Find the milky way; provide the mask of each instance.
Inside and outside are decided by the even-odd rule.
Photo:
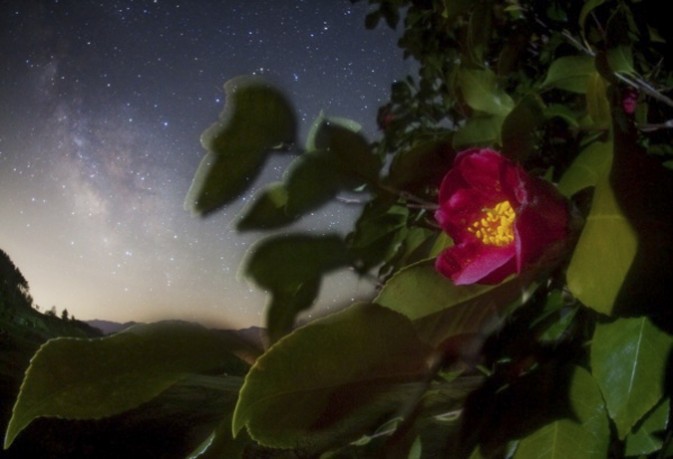
[[[27,277],[35,300],[42,310],[56,306],[82,319],[143,320],[179,318],[239,325],[262,324],[265,294],[236,276],[245,249],[258,235],[240,235],[233,231],[236,217],[253,194],[204,221],[183,210],[184,196],[203,152],[199,144],[200,133],[216,119],[224,104],[222,83],[238,74],[260,74],[285,90],[298,109],[302,137],[320,110],[359,121],[370,138],[376,135],[374,124],[376,108],[387,100],[390,84],[412,71],[396,46],[397,33],[385,28],[364,30],[367,2],[275,0],[171,1],[15,1],[3,1],[0,28],[2,55],[0,101],[0,248],[6,251]],[[358,209],[333,205],[298,223],[301,229],[320,232],[347,230]],[[323,306],[349,299],[367,288],[362,282],[338,275],[320,299]],[[279,177],[286,163],[270,163],[257,185]]]

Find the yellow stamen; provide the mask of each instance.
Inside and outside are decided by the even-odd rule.
[[[492,209],[487,208],[482,209],[483,215],[468,226],[467,230],[474,235],[486,245],[504,246],[514,242],[514,232],[513,225],[516,215],[509,201],[505,200],[496,204]]]

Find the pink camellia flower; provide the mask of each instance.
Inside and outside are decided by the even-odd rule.
[[[454,240],[454,245],[443,251],[436,260],[436,269],[459,285],[476,283],[495,284],[514,273],[520,273],[525,266],[538,260],[549,247],[561,242],[567,237],[569,217],[567,202],[553,185],[539,178],[528,175],[519,165],[515,164],[494,150],[474,148],[457,154],[453,167],[445,176],[439,189],[439,208],[435,213],[435,217],[441,227]]]

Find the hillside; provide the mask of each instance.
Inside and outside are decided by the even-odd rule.
[[[84,458],[184,457],[197,446],[214,427],[221,410],[229,410],[236,399],[237,390],[230,390],[240,386],[248,366],[233,356],[226,369],[226,379],[195,375],[174,386],[154,400],[126,413],[97,421],[70,421],[55,419],[39,419],[27,428],[7,452],[0,449],[0,459],[33,457],[48,458]],[[127,325],[101,321],[90,324],[75,320],[59,318],[53,311],[44,315],[34,308],[27,281],[5,252],[0,249],[0,432],[4,432],[25,371],[31,358],[40,346],[49,339],[59,337],[73,337],[88,338],[104,336],[104,331],[110,332],[122,329]],[[240,331],[219,331],[249,344],[250,355],[259,354],[261,330],[257,329]],[[100,325],[103,331],[91,325]]]

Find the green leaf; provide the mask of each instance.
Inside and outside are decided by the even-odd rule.
[[[504,120],[502,117],[494,116],[475,116],[468,119],[466,123],[456,131],[453,137],[453,148],[458,149],[465,147],[484,145],[491,145],[500,143],[500,137],[501,127]]]
[[[572,257],[567,273],[567,283],[570,290],[583,304],[603,314],[611,314],[620,290],[636,254],[638,243],[635,233],[631,225],[620,209],[609,181],[609,175],[605,170],[596,183],[592,206]],[[612,143],[602,143],[594,147],[611,151]]]
[[[324,152],[334,159],[337,169],[343,174],[353,178],[361,183],[365,182],[376,182],[379,176],[379,172],[382,166],[382,161],[372,150],[366,139],[359,132],[359,125],[342,118],[319,117],[315,122],[308,137],[307,146],[308,151],[320,151]]]
[[[286,213],[295,217],[300,216],[309,211],[317,208],[334,197],[340,190],[358,186],[361,182],[353,183],[352,179],[339,173],[338,162],[329,154],[319,151],[305,154],[299,157],[289,166],[285,179],[285,184],[288,195]]]
[[[587,187],[595,186],[598,182],[600,178],[606,176],[609,172],[611,161],[611,145],[599,142],[593,142],[581,152],[561,178],[559,182],[558,188],[564,195],[569,197],[581,190]]]
[[[203,441],[201,445],[189,455],[186,459],[219,459],[223,458],[232,459],[245,457],[244,453],[247,446],[252,443],[247,435],[239,435],[238,438],[233,438],[231,431],[233,412],[227,414],[213,432]]]
[[[558,290],[552,290],[547,297],[543,309],[537,318],[531,324],[531,328],[535,333],[539,333],[539,341],[542,343],[552,343],[557,342],[562,339],[577,313],[579,307],[575,305],[570,307],[565,305],[562,292]]]
[[[481,112],[501,117],[505,117],[514,107],[514,101],[503,89],[498,86],[496,74],[492,71],[487,69],[474,69],[462,68],[457,72],[456,82],[467,104],[472,108]]]
[[[220,120],[203,132],[201,139],[202,146],[208,151],[198,168],[185,200],[185,208],[194,210],[198,214],[205,215],[229,203],[249,187],[258,173],[270,150],[294,141],[296,133],[296,121],[292,106],[281,92],[259,79],[250,77],[237,77],[225,83],[226,104],[220,116]]]
[[[434,260],[427,260],[405,268],[396,273],[383,287],[374,301],[379,304],[403,314],[412,320],[419,319],[472,300],[494,289],[494,286],[478,284],[459,286],[437,272],[434,266]]]
[[[530,277],[526,275],[506,281],[496,286],[490,285],[465,285],[457,286],[434,269],[434,260],[428,260],[410,266],[399,271],[386,283],[374,301],[379,304],[399,312],[414,321],[420,335],[434,345],[453,336],[483,333],[500,321],[502,312],[515,303],[529,297]]]
[[[562,104],[550,104],[544,108],[544,115],[545,119],[559,118],[565,121],[569,126],[574,127],[579,127],[578,114],[576,113],[567,106]]]
[[[551,87],[581,94],[586,93],[588,77],[595,71],[595,67],[593,58],[588,56],[566,56],[555,60],[549,67],[548,73],[542,87]]]
[[[619,319],[611,323],[597,325],[592,342],[590,359],[592,371],[603,393],[609,413],[616,426],[620,439],[624,439],[638,421],[660,401],[663,395],[666,374],[667,360],[673,345],[673,338],[653,325],[648,318]]]
[[[626,456],[637,456],[650,454],[655,452],[662,448],[666,428],[668,424],[670,407],[670,400],[666,399],[653,410],[633,432],[626,437],[626,446],[625,450]]]
[[[282,184],[274,183],[259,193],[253,204],[243,215],[238,228],[244,230],[255,230],[279,227],[293,222],[332,199],[340,190],[354,190],[365,184],[377,181],[381,162],[373,153],[366,140],[358,132],[360,128],[355,122],[341,118],[327,118],[321,115],[314,124],[309,135],[308,151],[296,158],[287,169]]]
[[[405,400],[411,399],[426,376],[430,350],[418,339],[410,322],[403,316],[380,306],[368,304],[359,304],[298,329],[275,344],[256,363],[247,375],[234,415],[233,430],[235,434],[246,426],[251,437],[263,445],[278,448],[299,448],[312,452],[321,451],[344,442],[353,441],[405,408]]]
[[[608,451],[610,432],[604,404],[596,382],[586,370],[576,367],[569,389],[569,399],[572,409],[573,419],[561,419],[548,424],[524,438],[520,440],[514,459],[520,459],[589,458],[603,459],[608,456]]]
[[[607,1],[608,0],[587,0],[584,4],[580,13],[579,20],[580,29],[584,30],[586,19],[589,14],[595,9]]]
[[[262,229],[268,230],[284,226],[295,221],[295,217],[287,214],[286,209],[288,197],[288,193],[284,184],[280,182],[275,182],[268,185],[244,211],[240,219],[237,224],[237,230],[242,231]]]
[[[313,236],[302,234],[269,237],[252,247],[244,262],[244,273],[264,289],[270,292],[272,297],[269,305],[267,329],[272,342],[288,331],[299,312],[310,307],[318,292],[322,276],[331,271],[349,264],[351,259],[345,242],[338,235]]]
[[[531,95],[523,98],[507,116],[504,121],[502,127],[502,137],[503,153],[506,156],[519,162],[524,162],[528,156],[535,148],[537,144],[537,130],[544,119],[542,109],[542,101],[537,97]]]
[[[451,167],[455,153],[450,143],[450,139],[436,140],[421,142],[408,149],[403,150],[394,156],[390,166],[387,182],[397,189],[414,190],[423,189],[428,186],[438,186],[442,178]]]
[[[629,75],[635,74],[635,70],[633,66],[633,54],[630,46],[620,45],[609,50],[606,55],[607,61],[610,68],[613,72],[621,73]]]
[[[365,272],[378,264],[387,260],[394,254],[397,247],[407,234],[407,221],[410,213],[406,207],[394,205],[387,201],[374,199],[364,207],[361,215],[357,220],[354,231],[350,233],[347,239],[350,249],[357,258],[360,264],[359,269]]]
[[[587,109],[588,114],[593,122],[592,129],[598,129],[605,130],[609,129],[611,121],[611,115],[610,106],[606,94],[606,82],[599,73],[595,71],[587,77],[587,89],[586,93]]]
[[[96,419],[124,412],[152,399],[190,373],[213,371],[227,367],[234,360],[239,361],[230,353],[245,351],[247,347],[224,333],[206,330],[198,326],[178,323],[161,323],[147,326],[137,326],[109,337],[94,339],[57,338],[44,344],[34,356],[27,371],[6,432],[5,448],[9,447],[19,433],[37,417],[57,417],[69,419]]]

